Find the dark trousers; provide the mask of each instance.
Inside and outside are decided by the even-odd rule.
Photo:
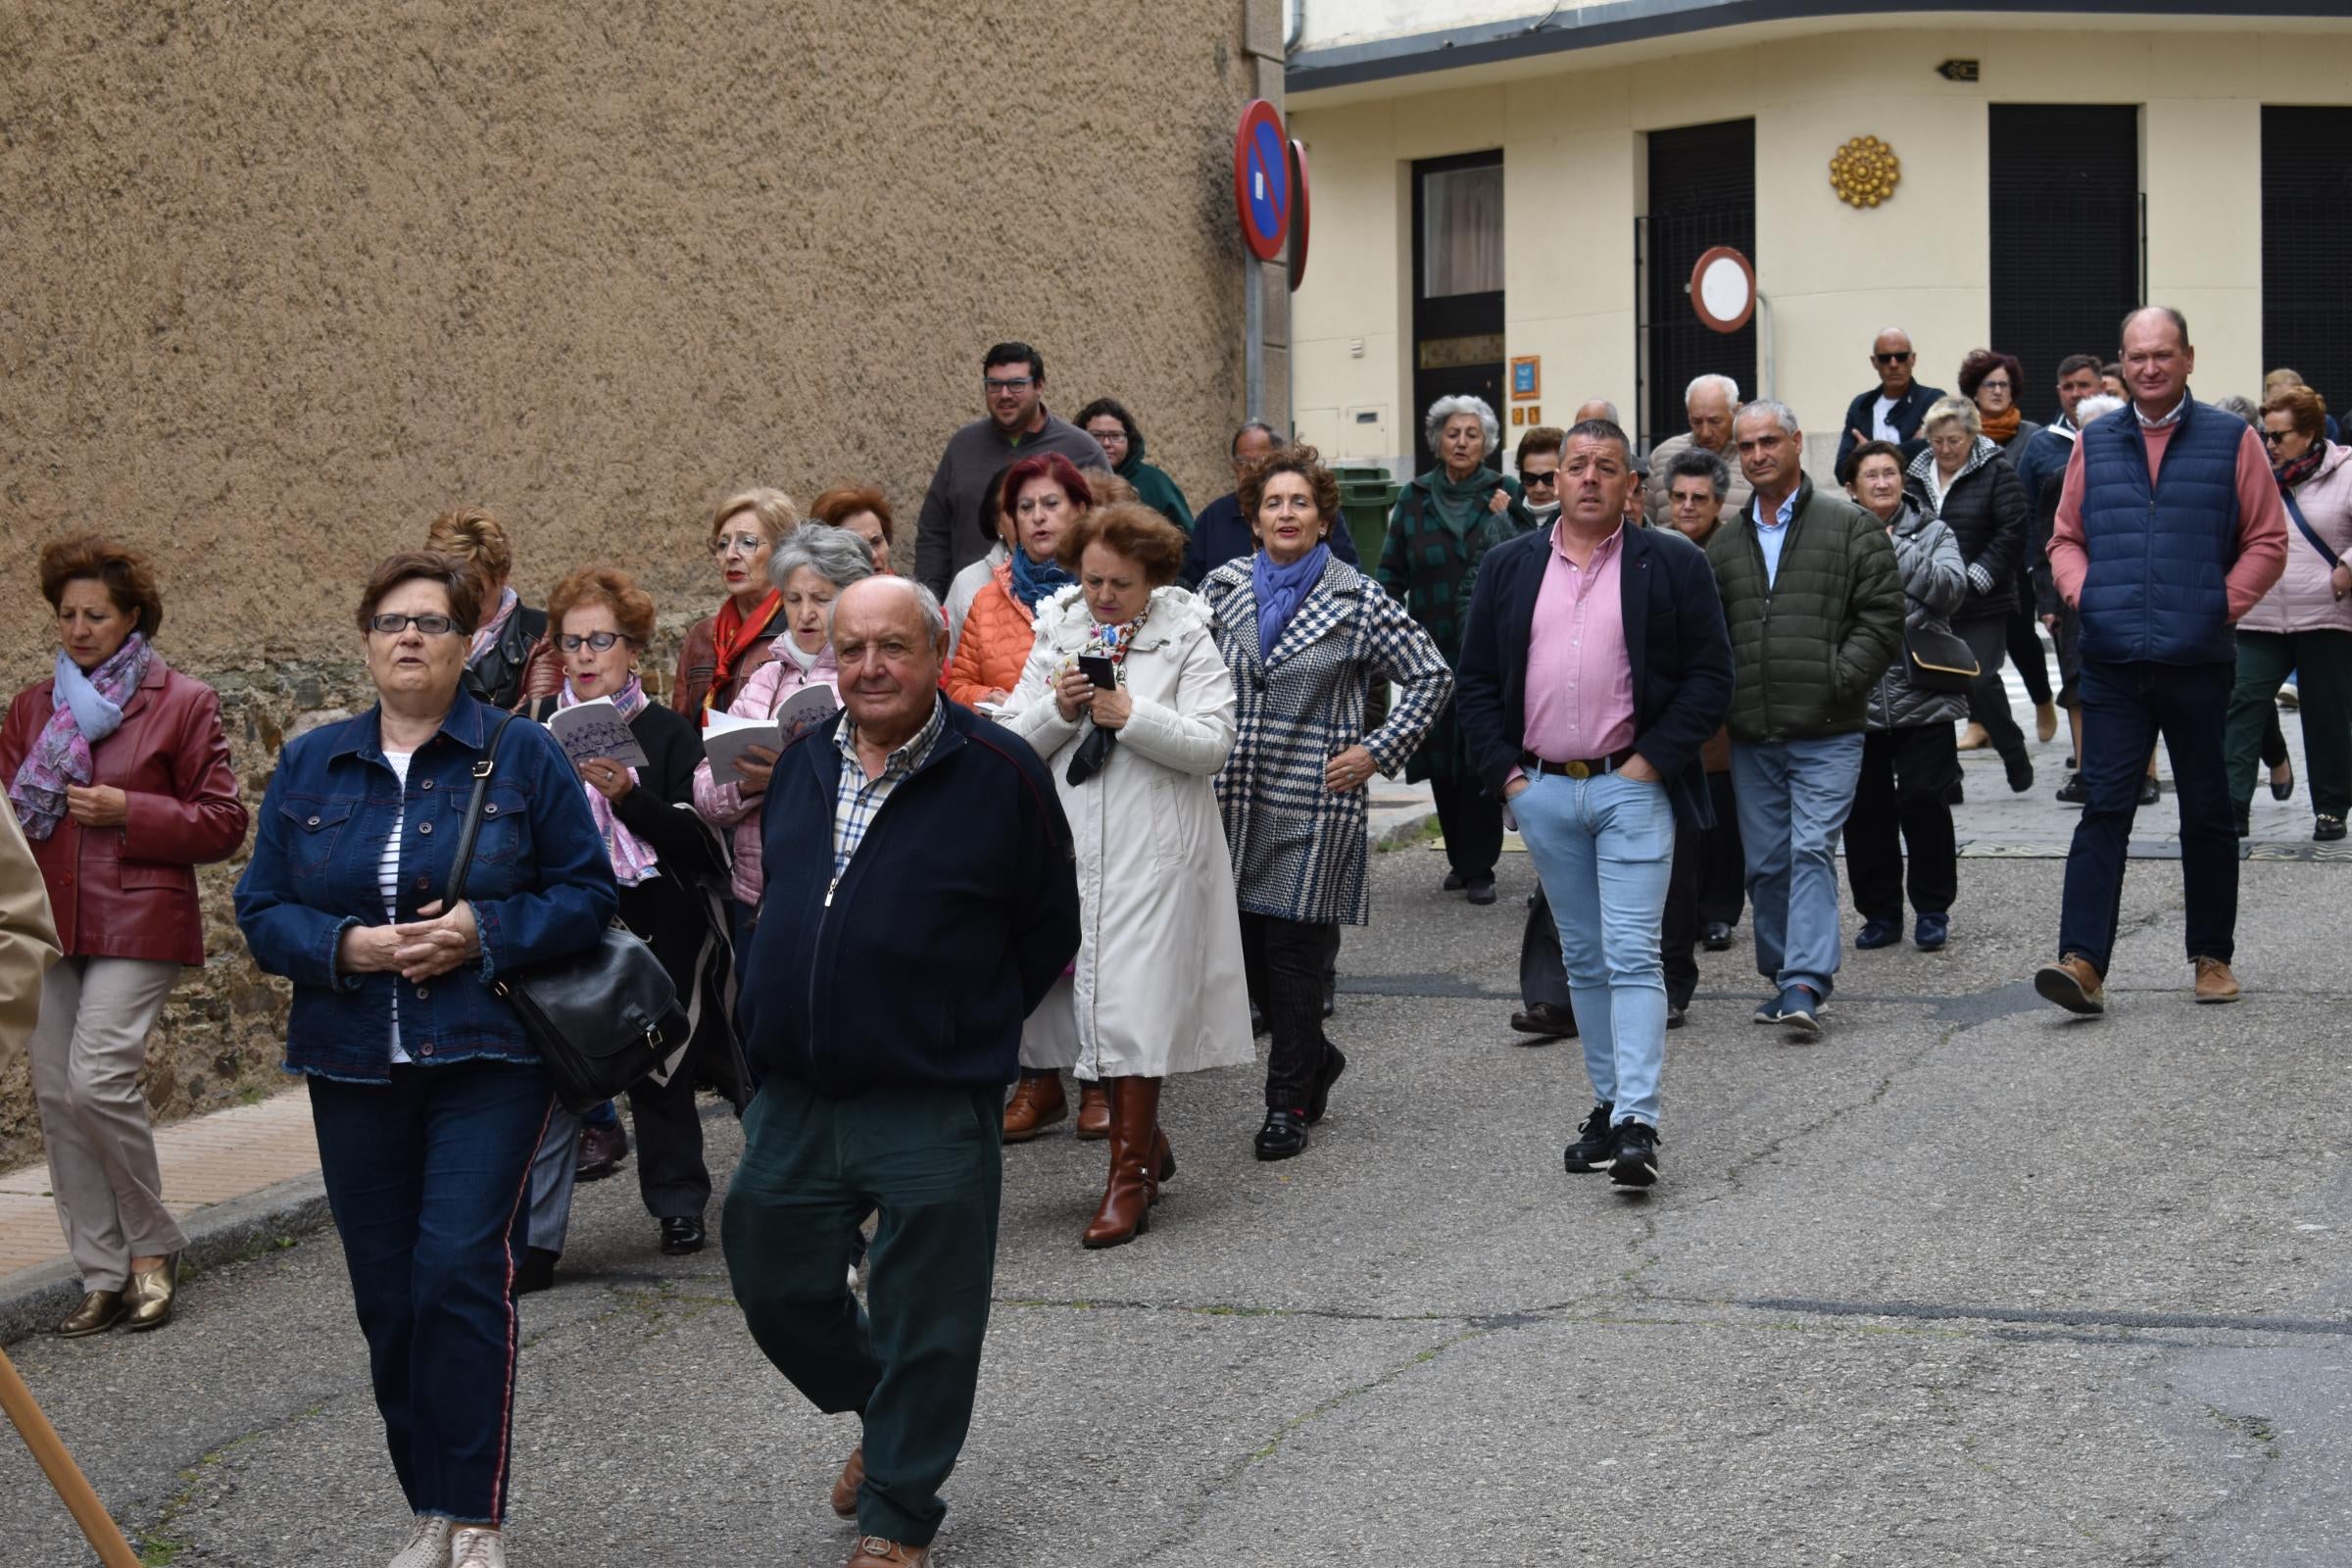
[[[344,1251],[393,1466],[412,1510],[472,1524],[500,1524],[506,1504],[517,1331],[511,1280],[522,1247],[528,1166],[555,1103],[547,1078],[537,1066],[482,1061],[429,1066],[394,1065],[389,1085],[350,1083],[313,1076],[309,1088],[324,1184]]]
[[[2006,622],[2006,652],[2011,662],[2016,665],[2029,697],[2036,706],[2052,703],[2053,694],[2037,618],[2033,608],[2031,591],[2022,584],[2019,599]]]
[[[1865,920],[1901,922],[1906,885],[1912,907],[1921,914],[1947,913],[1957,892],[1955,826],[1944,793],[1959,771],[1954,733],[1948,721],[1868,732],[1853,805],[1844,829],[1848,878],[1857,909]]]
[[[2284,760],[2284,736],[2278,734],[2274,757],[2272,735],[2278,731],[2276,696],[2287,677],[2298,672],[2299,703],[2311,804],[2314,813],[2343,818],[2352,813],[2352,631],[2319,630],[2283,634],[2240,631],[2237,635],[2237,657],[2227,730],[2229,788],[2235,808],[2247,809],[2256,784],[2256,752],[2272,766]]]
[[[1463,774],[1454,778],[1431,777],[1430,784],[1450,868],[1466,882],[1493,878],[1503,841],[1502,810],[1500,803],[1485,793],[1476,778]]]
[[[2059,954],[2081,954],[2105,975],[2117,926],[2129,839],[2148,756],[2160,735],[2167,747],[2178,796],[2187,956],[2231,959],[2238,894],[2238,852],[2225,760],[2225,721],[2234,678],[2234,664],[2169,665],[2147,662],[2085,662],[2078,684],[2084,728],[2082,773],[2087,798],[2069,852],[2064,886]]]
[[[1540,884],[1529,902],[1520,956],[1520,985],[1524,1005],[1531,1008],[1543,1003],[1561,1008],[1571,1008],[1572,1001],[1565,974],[1563,950],[1547,897]],[[1669,969],[1670,1001],[1672,977]]]
[[[2005,761],[2026,756],[2027,746],[2022,729],[2011,712],[2000,669],[2007,643],[2007,621],[2001,618],[1986,618],[1956,625],[1952,629],[1968,643],[1980,665],[1980,673],[1969,693],[1969,717],[1986,730],[1995,751]]]
[[[1247,985],[1251,1004],[1265,1017],[1271,1032],[1265,1098],[1266,1108],[1305,1110],[1319,1083],[1332,1048],[1322,1029],[1321,1010],[1327,962],[1337,954],[1338,924],[1298,922],[1245,911],[1240,916]]]
[[[1745,903],[1745,856],[1740,835],[1735,793],[1729,770],[1706,774],[1716,822],[1715,826],[1701,830],[1700,864],[1696,913],[1701,924],[1738,925]]]
[[[860,1532],[908,1544],[929,1544],[947,1509],[938,1495],[967,1434],[991,1299],[1001,1201],[1002,1087],[877,1090],[844,1100],[825,1097],[789,1078],[769,1078],[745,1113],[745,1150],[722,1207],[722,1243],[734,1292],[755,1341],[780,1372],[820,1411],[860,1413],[865,1473],[857,1507]],[[846,1285],[854,1228],[869,1209],[879,1211],[867,1279],[867,1309]]]
[[[1701,926],[1699,900],[1705,855],[1704,831],[1678,819],[1666,900],[1661,918],[1661,963],[1669,1006],[1687,1008],[1695,991],[1698,975],[1695,953]]]

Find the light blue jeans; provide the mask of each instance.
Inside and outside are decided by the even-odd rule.
[[[1558,930],[1571,1003],[1596,1102],[1614,1104],[1613,1121],[1657,1125],[1667,1008],[1659,938],[1675,844],[1675,811],[1665,785],[1606,774],[1580,781],[1555,774],[1536,774],[1508,805],[1548,899]]]
[[[1838,885],[1833,847],[1852,806],[1864,752],[1864,735],[1853,734],[1785,742],[1732,743],[1732,771],[1753,917],[1757,969],[1781,988],[1802,983],[1826,1001],[1841,959]]]

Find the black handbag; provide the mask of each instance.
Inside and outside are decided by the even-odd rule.
[[[1967,692],[1982,672],[1980,662],[1965,640],[1947,628],[1930,623],[1904,630],[1904,655],[1908,676],[1913,686],[1924,691],[1950,693]]]
[[[588,948],[501,974],[488,983],[491,991],[516,1010],[551,1078],[558,1100],[569,1112],[580,1113],[633,1086],[687,1043],[691,1025],[666,969],[641,939],[613,920]],[[500,718],[473,772],[473,784],[453,861],[444,907],[453,909],[463,895],[499,747],[513,713]]]

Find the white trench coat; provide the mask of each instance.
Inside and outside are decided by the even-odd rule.
[[[1181,587],[1154,589],[1148,613],[1120,670],[1134,709],[1103,769],[1082,785],[1067,783],[1066,766],[1093,720],[1062,720],[1052,691],[1053,677],[1086,646],[1095,622],[1078,589],[1065,589],[1038,606],[1035,643],[1004,721],[1045,760],[1073,832],[1082,907],[1082,941],[1073,976],[1043,1002],[1024,1032],[1023,1065],[1071,1067],[1080,1079],[1167,1076],[1254,1061],[1234,882],[1212,781],[1235,743],[1235,692],[1203,606]]]

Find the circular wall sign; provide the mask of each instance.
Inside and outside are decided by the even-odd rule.
[[[1311,209],[1306,155],[1302,144],[1295,138],[1289,142],[1294,210],[1290,230],[1289,288],[1294,292],[1301,285],[1307,265]]]
[[[1875,208],[1891,197],[1900,178],[1900,162],[1891,146],[1874,135],[1851,138],[1832,157],[1829,166],[1830,180],[1836,194],[1848,205],[1858,208]]]
[[[1281,117],[1270,102],[1253,100],[1244,109],[1234,142],[1234,173],[1236,208],[1246,245],[1258,260],[1270,263],[1280,256],[1287,240],[1291,209],[1290,154]]]
[[[1691,303],[1702,324],[1719,333],[1735,333],[1747,323],[1754,313],[1757,292],[1752,265],[1742,253],[1733,247],[1719,246],[1705,251],[1694,264],[1689,288]]]

